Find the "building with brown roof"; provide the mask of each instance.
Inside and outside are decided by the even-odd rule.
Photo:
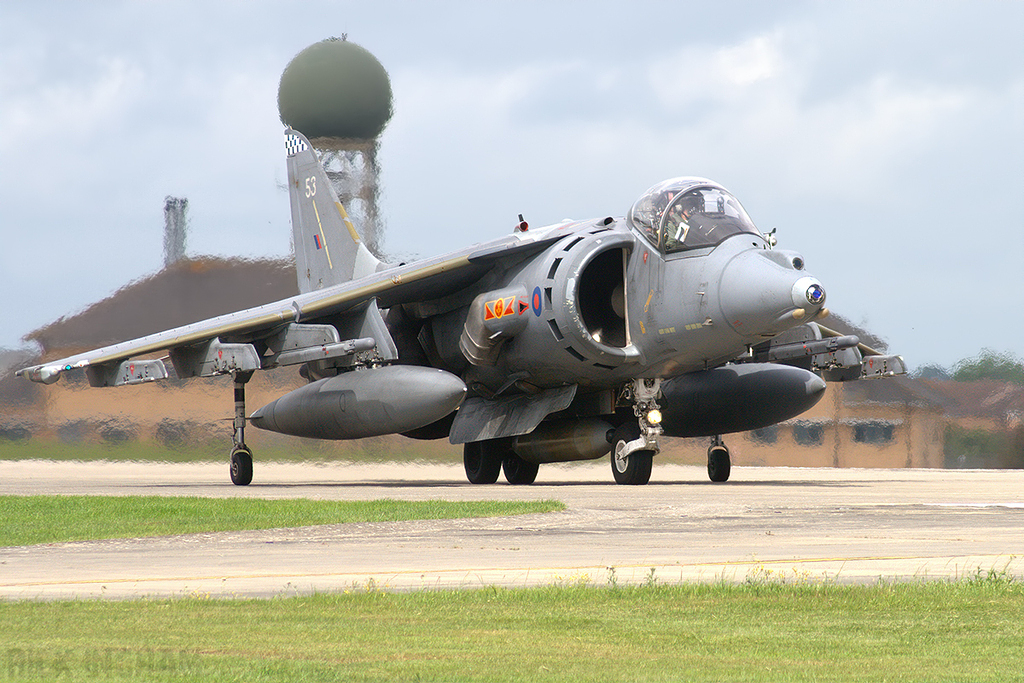
[[[232,383],[230,377],[182,381],[172,377],[169,381],[109,389],[89,388],[83,373],[73,374],[51,387],[43,388],[12,376],[13,363],[19,366],[65,356],[295,295],[298,289],[292,260],[247,260],[204,257],[176,261],[155,274],[133,282],[78,313],[64,317],[27,335],[26,340],[36,343],[42,351],[37,359],[26,358],[25,351],[10,357],[12,367],[0,382],[0,399],[5,407],[0,418],[0,435],[23,438],[28,435],[72,441],[174,438],[184,432],[225,431],[230,440],[230,425],[217,425],[218,419],[233,413]],[[303,383],[295,369],[258,373],[246,389],[253,404],[260,405]]]
[[[138,337],[296,295],[298,291],[294,263],[290,260],[248,260],[201,257],[194,259],[182,259],[154,274],[128,284],[104,299],[75,314],[63,317],[27,335],[25,339],[41,346],[43,359],[60,357]]]

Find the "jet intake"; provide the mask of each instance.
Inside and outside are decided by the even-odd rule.
[[[317,381],[288,393],[256,411],[250,417],[251,424],[258,428],[299,437],[344,440],[410,431],[439,420],[457,408],[468,390],[460,378],[443,370],[417,366],[394,365],[364,370],[353,371]]]
[[[512,450],[524,460],[536,464],[597,459],[609,453],[611,448],[609,438],[613,428],[609,423],[597,418],[543,423],[530,433],[516,437]]]
[[[663,382],[661,406],[663,431],[667,436],[680,437],[711,436],[762,428],[793,417],[809,409],[819,401],[825,390],[825,382],[812,372],[792,366],[760,363],[725,366],[679,376]]]

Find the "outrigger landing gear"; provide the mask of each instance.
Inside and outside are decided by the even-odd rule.
[[[230,458],[230,477],[233,484],[243,486],[250,484],[253,476],[253,466],[251,452],[245,444],[244,439],[244,434],[246,422],[245,397],[245,385],[252,376],[253,371],[237,372],[233,374],[234,386],[235,412],[233,426],[233,445]]]
[[[660,450],[657,437],[662,434],[660,409],[655,399],[660,392],[661,379],[648,380],[638,379],[627,387],[626,397],[633,401],[634,414],[638,421],[624,423],[615,430],[612,439],[611,466],[616,483],[626,485],[647,485],[651,475],[653,458]]]
[[[729,450],[725,445],[720,435],[712,436],[712,442],[708,450],[707,468],[709,477],[712,482],[724,482],[728,480],[731,472],[731,463]]]

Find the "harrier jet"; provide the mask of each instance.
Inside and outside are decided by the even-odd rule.
[[[776,249],[773,236],[761,234],[732,193],[704,178],[682,177],[659,182],[641,195],[626,214],[531,228],[520,216],[511,234],[449,254],[409,264],[381,263],[362,243],[308,139],[290,128],[285,137],[299,295],[20,370],[18,374],[49,385],[66,373],[84,370],[92,387],[122,386],[166,379],[170,368],[180,378],[232,375],[235,411],[230,474],[233,483],[246,486],[253,477],[252,453],[245,443],[246,425],[299,437],[348,440],[393,433],[463,445],[466,475],[472,484],[493,484],[502,472],[510,484],[532,484],[541,464],[610,457],[613,478],[620,484],[647,484],[663,437],[709,437],[708,474],[713,481],[727,481],[732,465],[722,435],[765,427],[804,412],[821,398],[827,381],[904,374],[902,358],[881,354],[816,322],[827,315],[825,290],[798,253]],[[295,365],[308,383],[247,415],[244,387],[256,371]]]

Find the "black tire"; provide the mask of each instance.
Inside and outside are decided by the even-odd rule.
[[[631,453],[624,459],[616,457],[626,443],[640,437],[640,425],[631,421],[620,426],[613,435],[611,457],[611,466],[614,478],[617,484],[626,485],[645,485],[649,482],[652,470],[654,451],[648,450],[641,450]]]
[[[527,462],[511,450],[503,457],[502,466],[505,477],[509,484],[518,485],[529,485],[535,482],[539,469],[539,464]]]
[[[467,477],[471,484],[492,484],[496,482],[501,471],[502,463],[502,455],[486,442],[472,442],[464,444],[464,464]]]
[[[711,446],[708,450],[708,459],[707,464],[708,476],[712,482],[724,482],[728,480],[731,472],[731,463],[729,450],[723,445]]]
[[[253,476],[253,465],[251,453],[248,449],[243,447],[234,449],[231,454],[230,463],[230,477],[233,484],[239,486],[244,486],[251,483]]]

